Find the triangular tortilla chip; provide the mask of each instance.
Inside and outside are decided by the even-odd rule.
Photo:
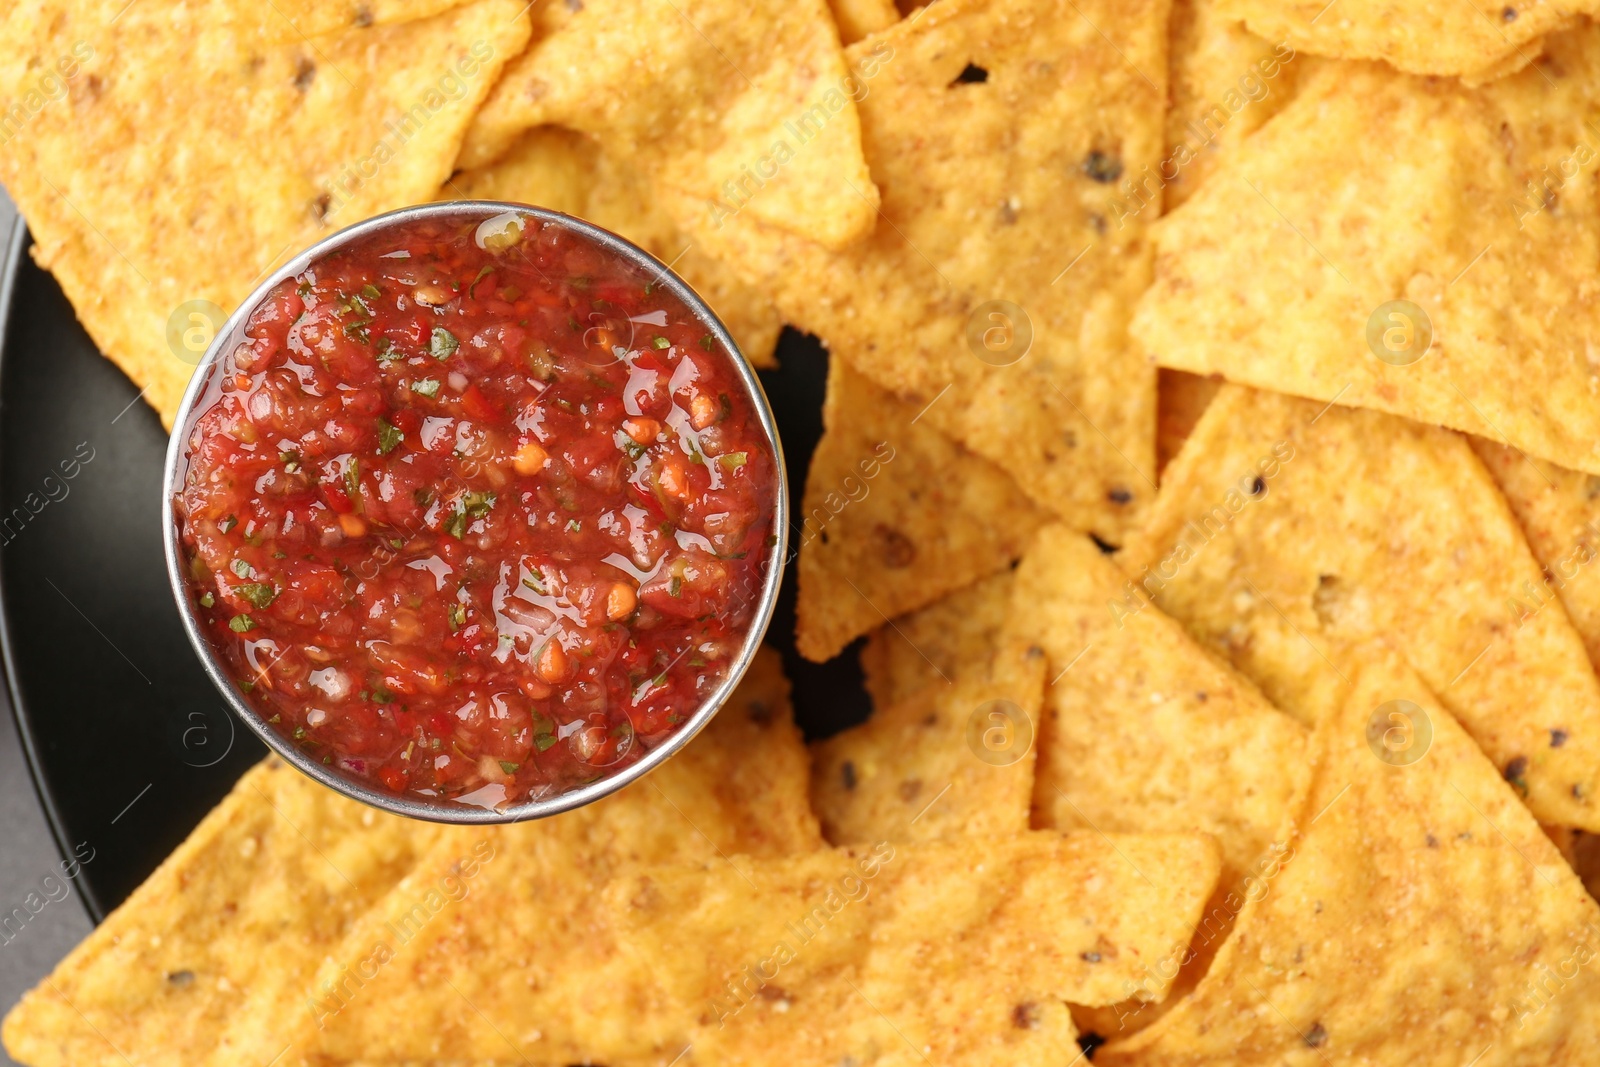
[[[23,98],[61,55],[80,57],[63,97],[39,109],[0,145],[0,178],[31,227],[37,261],[55,274],[95,343],[135,381],[168,424],[213,331],[271,267],[323,236],[381,210],[427,201],[449,174],[467,123],[507,60],[524,48],[530,25],[517,0],[483,0],[434,17],[280,45],[263,44],[249,29],[227,22],[238,0],[206,0],[189,5],[131,3],[114,21],[90,0],[64,0],[49,7],[14,6],[0,18],[0,98]]]
[[[835,358],[831,363],[823,417],[825,432],[811,460],[798,528],[799,566],[796,643],[802,655],[819,662],[831,658],[855,638],[897,616],[930,604],[946,593],[1006,567],[1019,556],[1048,513],[1029,500],[1005,470],[964,448],[917,418],[917,406],[903,402]]]
[[[1335,0],[1336,6],[1326,0],[1221,0],[1220,5],[1231,17],[1245,20],[1252,32],[1273,41],[1285,40],[1296,49],[1347,59],[1383,59],[1398,69],[1419,74],[1461,75],[1473,80],[1484,80],[1520,69],[1540,53],[1540,35],[1572,25],[1574,13],[1597,10],[1589,0],[1555,2],[1540,0],[1506,3],[1397,3],[1392,0]]]
[[[1229,933],[1243,898],[1282,855],[1275,836],[1307,781],[1306,729],[1270,705],[1253,684],[1216,659],[1144,598],[1130,580],[1086,538],[1059,525],[1043,530],[1015,573],[1013,626],[1046,651],[1049,682],[1039,722],[1033,825],[1042,827],[1120,832],[1202,831],[1218,839],[1224,863],[1219,885],[1196,932],[1192,958],[1180,962],[1176,991],[1192,989]],[[1104,1037],[1117,1037],[1154,1022],[1160,1013],[1130,986],[1124,1003],[1097,1012],[1076,1011],[1079,1024]]]
[[[973,666],[988,663],[1010,616],[1013,571],[1006,570],[969,585],[918,611],[892,620],[872,633],[859,653],[864,683],[875,707],[886,707],[902,701],[934,683],[953,679]]]
[[[1132,328],[1140,345],[1163,365],[1346,405],[1370,407],[1478,434],[1575,469],[1600,472],[1600,364],[1590,347],[1600,326],[1594,265],[1600,261],[1600,202],[1592,195],[1600,160],[1600,127],[1592,120],[1600,87],[1600,28],[1587,24],[1550,39],[1548,60],[1475,91],[1454,81],[1411,77],[1369,63],[1326,64],[1308,78],[1298,97],[1243,145],[1197,194],[1157,228],[1156,282],[1141,302]]]
[[[144,883],[5,1017],[4,1046],[15,1061],[38,1067],[126,1067],[129,1062],[166,1067],[269,1063],[289,1046],[282,1022],[300,1011],[305,989],[324,953],[335,947],[366,911],[395,886],[444,833],[438,826],[384,814],[336,794],[272,757],[245,774],[235,787]]]
[[[687,1022],[663,1000],[649,960],[642,961],[618,935],[612,914],[597,905],[597,894],[614,878],[639,863],[722,862],[739,853],[762,858],[819,848],[822,840],[807,801],[808,756],[794,727],[777,653],[764,649],[730,702],[691,745],[648,776],[607,799],[551,819],[455,833],[379,904],[324,963],[310,991],[294,1058],[316,1063],[355,1060],[497,1059],[551,1065],[585,1062],[635,1062],[664,1050],[669,1060],[682,1046],[674,1041]],[[417,918],[417,906],[481,840],[489,843],[494,857],[472,881],[469,906]]]
[[[783,324],[771,301],[735,276],[728,268],[693,245],[653,197],[647,185],[631,167],[602,151],[595,140],[577,132],[556,127],[540,127],[525,134],[503,158],[485,167],[455,174],[440,192],[440,199],[501,199],[528,203],[585,218],[642,246],[689,282],[726,324],[749,361],[759,367],[775,367],[774,350]]]
[[[1307,762],[1305,728],[1272,706],[1253,684],[1216,659],[1142,596],[1132,582],[1085,538],[1059,525],[1043,530],[1017,570],[1014,609],[1017,629],[1045,650],[1050,681],[1040,724],[1034,824],[1059,829],[1097,829],[1109,832],[1203,831],[1217,837],[1223,853],[1222,889],[1231,889],[1250,875],[1280,829]]]
[[[788,320],[821,337],[835,355],[911,403],[925,421],[1008,470],[1034,501],[1115,544],[1154,491],[1154,371],[1134,352],[1126,335],[1128,309],[1149,280],[1148,213],[1128,216],[1117,181],[1160,163],[1165,92],[1167,0],[945,0],[846,50],[865,95],[859,104],[867,155],[884,195],[881,216],[870,236],[840,254],[756,224],[749,214],[708,214],[689,230],[730,263],[756,272]]]
[[[896,704],[877,708],[868,721],[814,745],[812,795],[826,838],[835,844],[930,840],[967,834],[993,837],[1027,830],[1034,777],[1034,748],[1045,676],[1044,657],[1040,651],[1003,636],[999,650],[989,649],[948,680],[940,680]]]
[[[1233,935],[1196,991],[1154,1026],[1129,1040],[1099,1049],[1096,1064],[1181,1066],[1193,1064],[1278,1065],[1406,1064],[1427,1067],[1593,1064],[1600,1044],[1600,968],[1600,911],[1496,769],[1396,654],[1371,647],[1345,704],[1322,721],[1314,739],[1319,763],[1309,801],[1299,815],[1289,859],[1242,913]],[[1405,735],[1391,745],[1391,730]]]
[[[838,36],[824,0],[703,0],[689,9],[657,0],[588,0],[574,9],[558,0],[543,0],[541,16],[547,34],[510,68],[474,122],[462,152],[461,166],[479,167],[504,154],[524,129],[554,123],[595,134],[608,149],[656,182],[706,204],[718,203],[836,248],[871,229],[878,197],[862,154],[859,122]]]
[[[1352,667],[1341,646],[1374,636],[1392,639],[1509,779],[1524,791],[1535,816],[1548,824],[1600,829],[1600,683],[1569,620],[1557,604],[1523,620],[1508,612],[1507,599],[1541,572],[1504,500],[1462,436],[1373,412],[1227,386],[1219,393],[1167,474],[1149,526],[1126,547],[1121,564],[1159,606],[1259,685],[1275,704],[1310,725],[1341,704]]]
[[[1078,1056],[1062,1000],[1100,1004],[1162,957],[1184,950],[1218,869],[1214,842],[1198,835],[1106,835],[1034,832],[1003,838],[862,847],[752,864],[743,877],[726,865],[641,872],[613,886],[605,898],[608,910],[621,916],[642,956],[659,960],[659,975],[690,1017],[699,1016],[686,1062],[733,1065],[869,1063],[886,1067],[1013,1063],[1056,1067]]]
[[[862,38],[885,29],[901,18],[892,0],[828,0],[843,43],[848,45]]]
[[[1317,62],[1276,37],[1270,42],[1247,32],[1238,19],[1223,12],[1223,0],[1174,0],[1171,24],[1171,105],[1166,114],[1166,155],[1158,172],[1165,210],[1169,212],[1186,201],[1218,166],[1226,153],[1260,127],[1292,99],[1307,68]],[[1129,182],[1129,192],[1138,194],[1134,204],[1142,209],[1153,189]]]
[[[1468,439],[1500,488],[1527,537],[1530,548],[1542,568],[1542,576],[1508,592],[1508,609],[1514,619],[1543,610],[1558,601],[1583,639],[1592,662],[1600,667],[1600,565],[1595,565],[1600,548],[1600,476],[1575,471],[1533,459],[1497,443],[1479,438]]]

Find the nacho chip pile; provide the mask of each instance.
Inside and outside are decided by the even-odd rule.
[[[384,209],[445,198],[525,200],[591,219],[649,250],[703,294],[756,366],[772,367],[786,325],[822,341],[822,434],[793,491],[797,654],[857,661],[873,712],[839,731],[830,698],[797,709],[770,648],[708,730],[656,772],[606,800],[545,822],[472,830],[407,823],[362,810],[271,762],[253,770],[139,891],[6,1017],[5,1047],[33,1067],[130,1064],[895,1065],[1141,1065],[1600,1064],[1600,335],[1600,9],[1593,4],[1249,0],[829,0],[675,3],[652,0],[368,0],[333,3],[26,1],[0,14],[0,176],[91,336],[169,421],[206,338],[270,267],[321,235]]]

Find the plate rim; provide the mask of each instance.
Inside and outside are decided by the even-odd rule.
[[[50,835],[61,858],[66,861],[72,854],[65,830],[65,825],[52,792],[47,786],[30,718],[23,709],[9,617],[10,609],[5,587],[5,568],[0,565],[0,664],[3,668],[3,684],[11,718],[16,730],[35,796],[40,804]],[[7,240],[3,265],[0,269],[0,373],[3,369],[11,346],[13,304],[19,277],[24,266],[29,234],[25,220],[18,213]],[[85,880],[74,880],[75,895],[93,924],[99,926],[107,913],[92,884]],[[0,393],[0,420],[5,417],[5,400]]]

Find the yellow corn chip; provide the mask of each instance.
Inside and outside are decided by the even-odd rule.
[[[726,261],[757,273],[787,319],[822,338],[836,356],[907,401],[931,425],[1006,469],[1037,503],[1115,544],[1154,490],[1154,372],[1132,349],[1125,330],[1131,304],[1150,279],[1144,216],[1128,214],[1117,181],[1160,162],[1168,0],[943,0],[846,50],[865,96],[859,104],[868,159],[884,193],[879,223],[867,238],[839,254],[757,223],[749,214],[707,213],[689,230]]]
[[[617,933],[611,916],[595,899],[611,878],[640,863],[716,861],[737,853],[768,857],[820,847],[822,841],[807,802],[808,757],[793,724],[777,654],[764,649],[730,703],[688,747],[653,773],[607,799],[549,820],[454,833],[368,916],[324,963],[313,986],[295,1056],[306,1061],[494,1059],[549,1065],[640,1060],[673,1044],[684,1023],[663,1000],[652,970]],[[418,922],[417,905],[479,847],[493,853],[471,883],[470,905]]]
[[[1313,785],[1282,867],[1245,908],[1231,938],[1196,991],[1155,1025],[1134,1037],[1098,1050],[1097,1065],[1403,1064],[1436,1067],[1592,1063],[1600,1040],[1599,910],[1497,770],[1396,654],[1368,647],[1346,703],[1319,723],[1314,743],[1320,755]]]
[[[1305,766],[1306,729],[1276,709],[1251,684],[1190,639],[1177,624],[1149,603],[1132,583],[1085,538],[1059,525],[1043,530],[1017,570],[1014,605],[1017,629],[1045,649],[1050,680],[1041,717],[1035,803],[1036,826],[1127,832],[1202,831],[1216,836],[1223,854],[1222,890],[1231,889],[1253,872],[1283,822]]]
[[[1468,439],[1495,479],[1522,528],[1543,573],[1509,594],[1508,610],[1514,619],[1541,611],[1558,601],[1583,639],[1592,662],[1600,664],[1600,570],[1593,566],[1600,543],[1600,477],[1537,461],[1504,446],[1479,438]]]
[[[435,15],[459,7],[466,0],[324,0],[273,0],[265,5],[238,5],[227,13],[232,21],[248,24],[257,24],[267,40],[285,43],[344,30],[404,22]]]
[[[1466,441],[1455,433],[1382,414],[1227,386],[1217,396],[1170,469],[1148,528],[1129,543],[1120,562],[1168,614],[1257,683],[1275,704],[1311,725],[1342,702],[1351,666],[1341,646],[1374,636],[1392,639],[1509,779],[1524,791],[1533,814],[1548,824],[1600,829],[1600,686],[1579,637],[1558,604],[1519,619],[1507,602],[1541,572],[1507,505]]]
[[[1600,83],[1600,28],[1587,24],[1549,40],[1549,58],[1513,76],[1470,91],[1456,81],[1410,77],[1370,64],[1327,64],[1311,75],[1294,101],[1234,153],[1223,169],[1157,229],[1156,282],[1141,302],[1133,327],[1139,342],[1161,365],[1352,406],[1370,407],[1479,434],[1568,467],[1600,474],[1600,368],[1589,348],[1598,327],[1593,263],[1600,260],[1600,204],[1592,194],[1600,159],[1600,126],[1592,126]]]
[[[859,654],[865,685],[876,708],[898,704],[931,684],[955,678],[987,664],[999,642],[999,635],[1010,616],[1013,573],[1008,570],[973,583],[918,611],[894,620],[872,633]]]
[[[843,43],[850,44],[864,37],[882,30],[899,20],[900,16],[892,0],[828,0]]]
[[[893,705],[877,708],[869,721],[815,744],[812,795],[826,839],[835,844],[929,840],[966,834],[994,837],[1027,829],[1034,776],[1034,739],[1038,726],[1045,667],[1041,651],[1004,638],[1001,649],[985,655],[978,664]]]
[[[1396,3],[1391,0],[1337,0],[1337,8],[1323,0],[1220,0],[1219,6],[1233,18],[1245,20],[1252,32],[1272,40],[1286,39],[1293,47],[1318,54],[1350,59],[1381,59],[1401,70],[1419,74],[1456,75],[1483,80],[1521,68],[1540,53],[1540,35],[1573,25],[1575,13],[1596,11],[1590,0],[1556,3],[1546,0],[1515,0],[1511,3]]]
[[[332,231],[383,210],[429,200],[449,173],[468,120],[508,59],[524,47],[530,28],[517,0],[482,0],[430,18],[280,45],[265,44],[227,17],[242,7],[236,0],[198,0],[190,5],[131,4],[113,21],[91,0],[31,1],[0,15],[0,37],[9,43],[0,62],[0,98],[26,99],[61,56],[75,61],[63,95],[32,110],[0,140],[0,178],[31,226],[37,262],[54,273],[96,344],[144,389],[146,398],[170,425],[187,382],[215,330],[271,266]]]
[[[839,360],[831,362],[823,416],[825,432],[811,459],[800,525],[796,644],[803,656],[820,662],[833,657],[851,641],[891,618],[926,606],[951,591],[1010,565],[1048,514],[1029,500],[1006,471],[917,420],[918,409],[883,390]]]
[[[607,911],[621,916],[631,942],[659,965],[657,973],[694,1026],[686,1059],[705,1064],[829,1063],[924,1064],[1060,1063],[1077,1055],[1062,999],[1097,1004],[1185,946],[1218,871],[1215,844],[1200,835],[1114,836],[1031,832],[1005,838],[859,847],[751,864],[742,874],[725,864],[641,872],[621,880],[605,894]]]
[[[525,134],[502,159],[485,167],[454,175],[440,192],[441,199],[500,199],[529,203],[579,216],[633,241],[670,266],[698,292],[726,324],[751,364],[761,367],[775,367],[774,350],[783,324],[770,300],[736,278],[726,267],[694,246],[656,202],[646,184],[632,168],[602,151],[592,138],[560,127],[540,127]]]
[[[1270,42],[1247,32],[1238,19],[1223,12],[1223,0],[1173,0],[1170,68],[1172,104],[1166,115],[1166,153],[1153,185],[1147,178],[1134,186],[1135,208],[1170,211],[1183,204],[1213,171],[1226,153],[1261,126],[1291,99],[1306,68],[1314,59],[1299,54],[1289,42],[1276,38]]]
[[[595,134],[609,150],[657,183],[706,204],[718,203],[836,248],[871,229],[878,197],[862,154],[859,123],[837,33],[824,0],[716,0],[687,7],[650,0],[587,0],[569,17],[561,3],[544,0],[546,35],[510,68],[475,121],[462,152],[461,166],[479,167],[504,154],[523,130],[550,122]]]
[[[1159,373],[1157,443],[1157,475],[1162,474],[1181,448],[1220,386],[1220,381],[1164,368]]]
[[[412,868],[443,832],[431,824],[390,816],[338,795],[272,758],[252,769],[150,877],[5,1018],[4,1045],[12,1058],[35,1067],[226,1064],[267,1064],[288,1047],[283,1022],[297,1013],[320,958]]]

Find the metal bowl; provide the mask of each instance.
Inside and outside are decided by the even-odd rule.
[[[640,778],[688,743],[724,704],[751,663],[769,623],[779,591],[787,548],[787,481],[776,424],[763,389],[725,325],[682,279],[649,253],[617,235],[570,215],[526,205],[494,201],[455,201],[409,207],[367,219],[319,241],[270,273],[216,334],[194,374],[178,412],[166,454],[163,484],[164,548],[169,582],[187,634],[210,679],[237,716],[277,755],[312,778],[342,794],[393,814],[437,822],[482,824],[507,823],[558,814],[598,800]],[[217,657],[202,628],[181,555],[175,501],[188,465],[187,444],[195,421],[217,394],[216,371],[222,357],[241,341],[248,317],[279,282],[302,272],[319,259],[369,235],[421,219],[484,220],[510,211],[569,229],[640,268],[659,275],[659,281],[691,311],[734,358],[736,373],[765,433],[776,472],[772,540],[762,592],[742,646],[726,677],[676,733],[615,774],[563,793],[497,808],[487,808],[442,798],[434,800],[415,794],[392,794],[313,759],[282,737],[246,702]]]

